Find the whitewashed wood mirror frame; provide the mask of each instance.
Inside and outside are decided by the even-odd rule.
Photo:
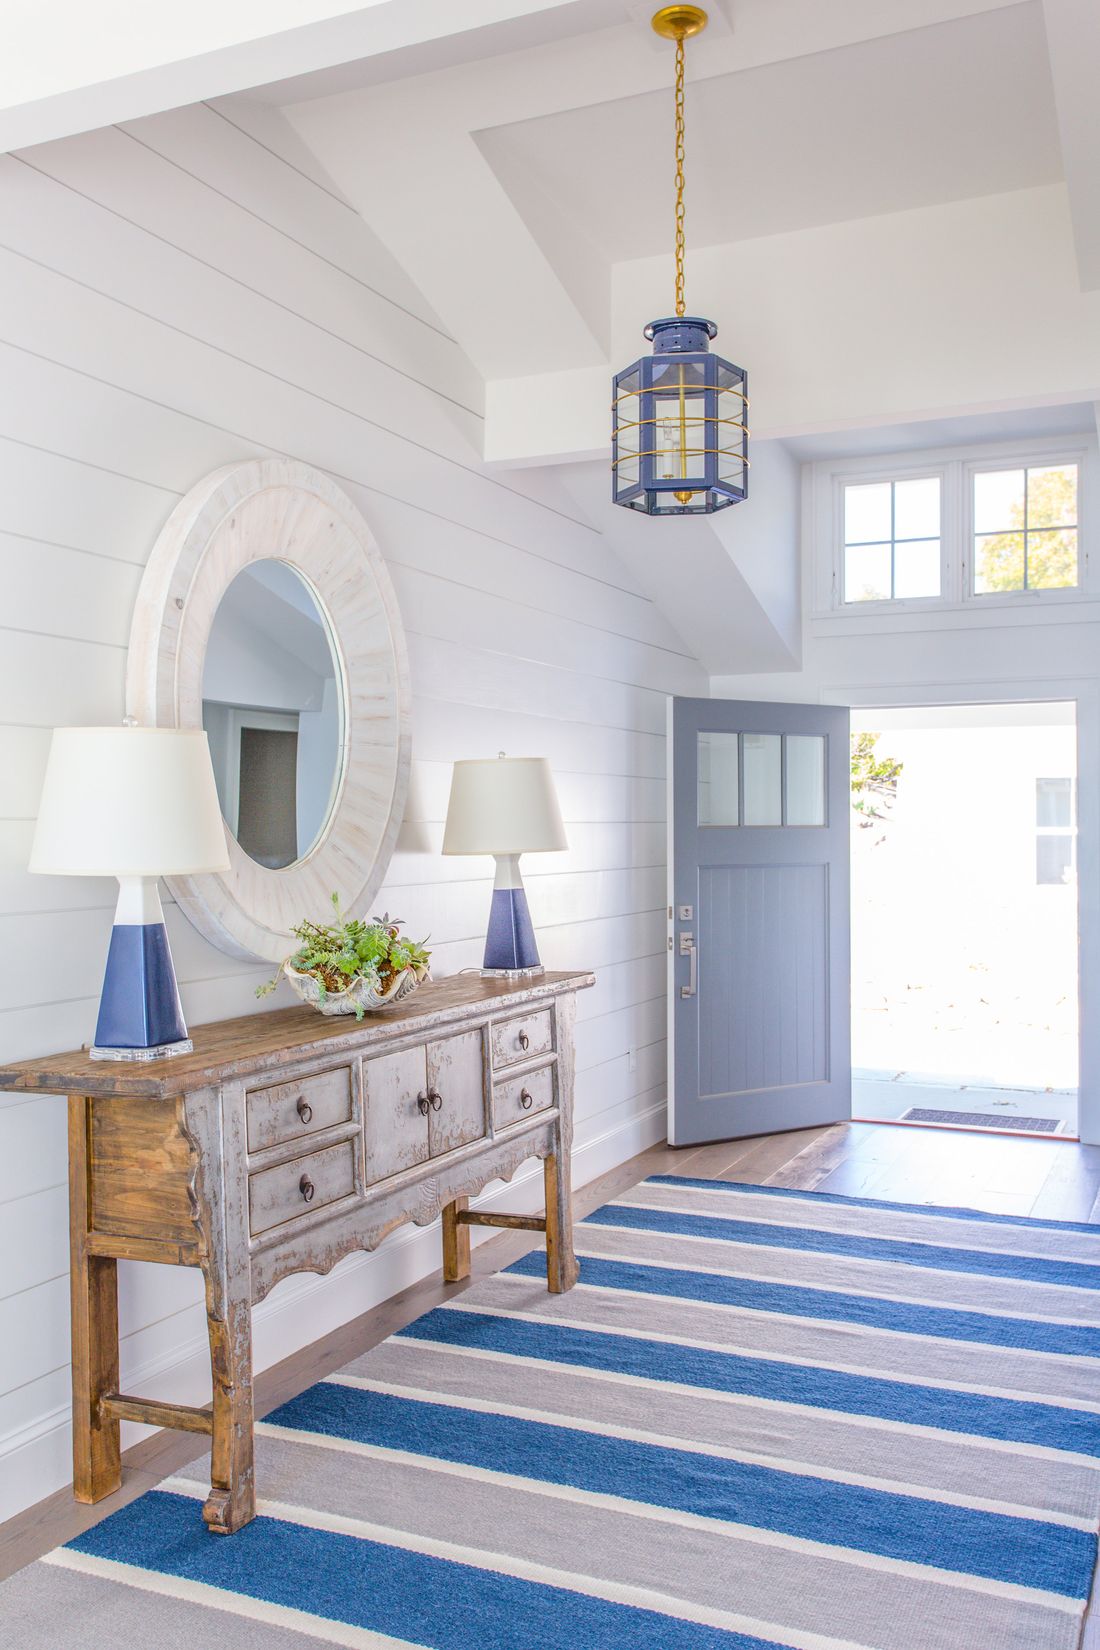
[[[231,866],[225,874],[168,878],[170,891],[198,930],[223,951],[240,958],[280,961],[293,949],[291,926],[309,915],[323,920],[334,891],[348,913],[366,914],[387,870],[403,816],[410,768],[410,699],[404,629],[388,572],[369,526],[349,498],[324,474],[296,461],[269,458],[216,470],[191,490],[175,509],[156,540],[140,588],[132,626],[127,667],[127,709],[141,724],[198,728],[204,724],[204,668],[216,614],[232,582],[260,562],[288,565],[301,581],[328,636],[338,702],[331,796],[314,839],[291,864],[259,864],[226,828]]]

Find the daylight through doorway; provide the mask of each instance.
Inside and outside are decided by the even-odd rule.
[[[927,1126],[978,1127],[1050,1138],[1077,1133],[1078,1050],[1076,832],[1076,706],[1061,702],[853,711],[852,728],[852,1047],[854,1117]]]

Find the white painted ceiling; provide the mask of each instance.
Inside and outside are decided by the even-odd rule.
[[[689,43],[687,174],[689,245],[706,246],[1044,184],[1063,176],[1056,115],[1040,4],[1034,1],[709,77],[706,35]],[[539,238],[548,198],[608,264],[664,252],[670,245],[672,221],[672,91],[664,89],[568,109],[479,131],[475,140],[534,234]]]

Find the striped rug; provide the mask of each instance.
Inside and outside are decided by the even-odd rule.
[[[582,1281],[567,1297],[547,1296],[538,1252],[451,1299],[335,1375],[273,1412],[258,1428],[259,1518],[234,1539],[210,1538],[201,1525],[199,1466],[110,1517],[0,1589],[0,1623],[18,1624],[19,1649],[141,1650],[216,1645],[222,1650],[298,1650],[311,1645],[489,1650],[1074,1650],[1092,1580],[1100,1499],[1100,1228],[657,1175],[589,1216],[577,1229]]]

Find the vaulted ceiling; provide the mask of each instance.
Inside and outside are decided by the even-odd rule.
[[[185,44],[176,47],[140,0],[113,0],[118,13],[133,12],[113,77],[102,38],[81,42],[79,14],[65,49],[34,78],[34,9],[29,13],[21,64],[41,94],[19,106],[0,72],[0,144],[31,141],[230,91],[273,108],[294,127],[310,159],[358,210],[465,350],[486,383],[485,462],[507,466],[551,465],[715,669],[737,626],[713,623],[722,606],[752,620],[752,637],[733,637],[767,669],[789,664],[798,644],[798,459],[826,451],[919,444],[920,433],[1080,423],[1100,397],[1100,4],[1084,0],[711,0],[708,31],[688,44],[688,307],[720,322],[719,349],[751,370],[757,463],[750,501],[709,525],[689,613],[675,564],[638,521],[605,505],[609,370],[643,351],[642,324],[671,309],[671,48],[649,29],[652,0],[266,0],[193,0]]]

